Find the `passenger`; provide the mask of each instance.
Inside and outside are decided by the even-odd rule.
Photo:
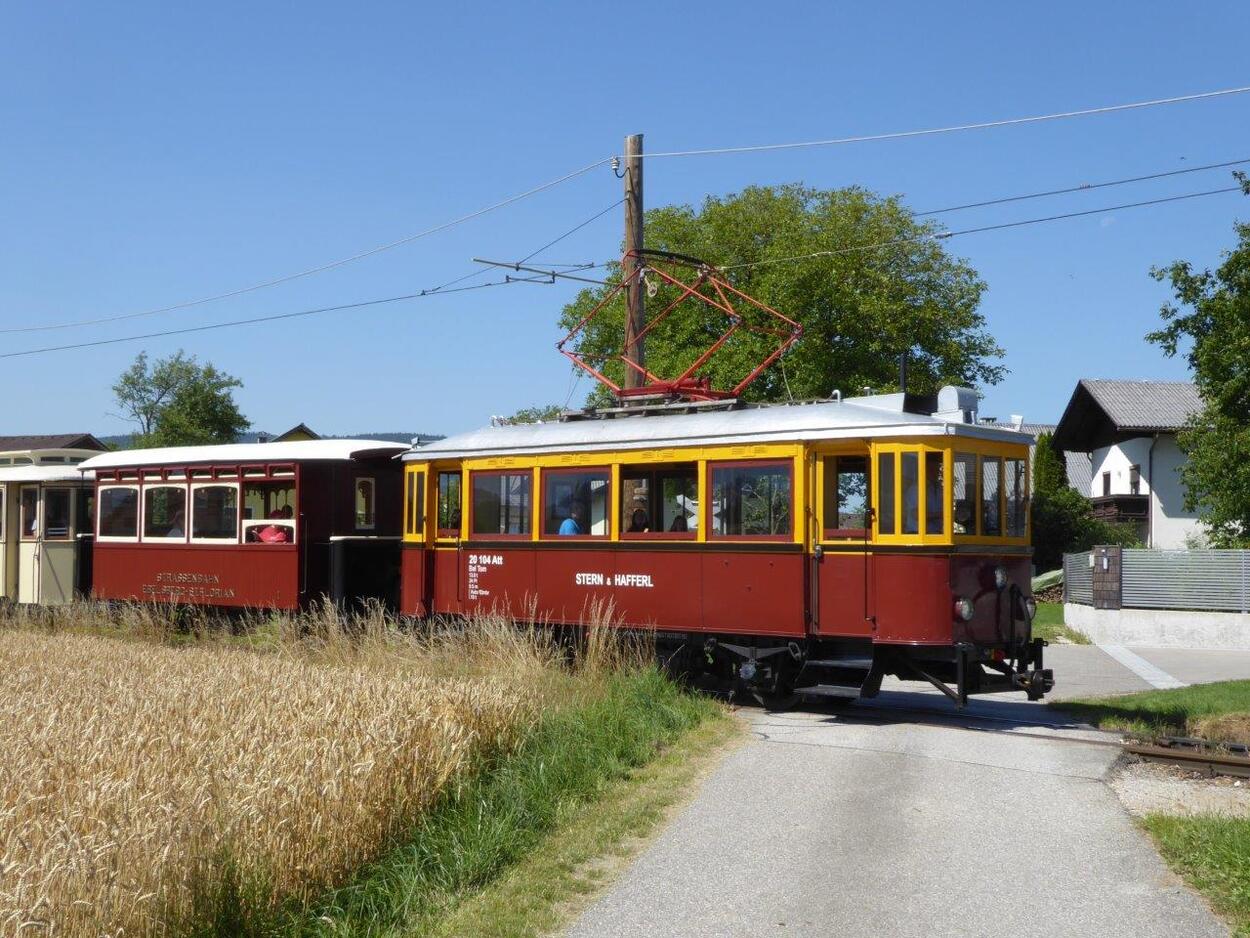
[[[669,529],[669,532],[688,533],[688,523],[684,514],[679,514],[672,522]]]
[[[585,510],[581,502],[572,502],[570,513],[562,522],[558,530],[558,535],[580,535],[584,533]]]
[[[635,509],[632,514],[630,525],[626,533],[642,533],[650,531],[650,521],[649,516],[646,510],[640,507]]]
[[[289,543],[291,539],[290,529],[287,525],[269,524],[262,528],[258,535],[258,540],[264,543]],[[272,520],[281,520],[290,516],[285,513],[291,510],[289,506],[283,509],[275,509],[267,516]]]
[[[181,538],[185,537],[185,514],[182,508],[175,509],[175,511],[168,529],[165,536],[171,538]]]

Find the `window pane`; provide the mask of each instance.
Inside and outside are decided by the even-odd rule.
[[[1026,532],[1027,518],[1026,461],[1022,459],[1007,459],[1004,464],[1006,473],[1004,481],[1006,488],[1007,510],[1007,535],[1012,536],[1024,536]]]
[[[95,500],[94,489],[90,488],[80,488],[77,495],[77,510],[78,514],[77,529],[80,534],[93,533],[94,529],[95,516],[94,511]]]
[[[99,534],[105,537],[138,537],[138,488],[104,488],[99,491]]]
[[[408,476],[407,498],[408,502],[407,514],[408,522],[408,533],[418,537],[423,533],[425,504],[424,491],[425,472],[410,472]]]
[[[443,472],[438,474],[438,528],[441,533],[459,534],[461,523],[461,474],[457,472]]]
[[[291,543],[295,541],[297,518],[296,491],[293,481],[247,483],[243,489],[244,541],[248,543],[266,543],[270,544]]]
[[[712,467],[712,534],[726,536],[772,536],[789,534],[791,529],[790,503],[791,499],[791,473],[790,466],[770,466]]]
[[[903,505],[902,534],[916,534],[919,530],[919,454],[915,452],[903,452],[901,456],[901,476]]]
[[[35,539],[38,535],[38,522],[39,492],[37,488],[31,487],[21,489],[20,496],[20,534],[23,539]]]
[[[472,482],[473,504],[472,520],[474,534],[503,534],[522,535],[530,533],[530,512],[531,474],[527,473],[494,473],[490,474],[474,473]]]
[[[0,486],[0,542],[2,542],[5,536],[5,529],[7,514],[5,501],[7,488],[4,486]]]
[[[144,488],[144,511],[143,534],[144,538],[185,538],[186,490],[181,488],[160,486]]]
[[[944,484],[944,454],[930,452],[925,454],[926,532],[930,534],[942,534],[944,530],[944,509],[945,505]]]
[[[192,496],[192,537],[198,539],[237,540],[238,507],[238,490],[232,486],[206,486],[194,490]]]
[[[868,459],[862,456],[840,456],[826,458],[824,480],[825,490],[824,509],[825,513],[824,524],[825,530],[858,530],[865,529],[869,496]]]
[[[976,455],[956,452],[953,459],[952,499],[954,530],[954,534],[976,534]]]
[[[999,504],[1001,461],[996,457],[982,457],[981,462],[982,471],[981,518],[981,534],[996,536],[1002,534]]]
[[[375,483],[373,478],[357,478],[355,485],[355,528],[360,529],[371,529],[375,527],[375,514],[376,510],[375,493]]]
[[[586,472],[550,472],[543,475],[544,493],[544,535],[587,536],[606,536],[608,532],[608,501],[609,473],[597,470]]]
[[[70,531],[71,492],[67,489],[50,489],[44,491],[44,508],[45,512],[44,535],[45,539],[64,540],[70,539]]]
[[[882,534],[894,534],[896,530],[895,517],[895,493],[894,488],[895,466],[894,455],[890,453],[881,453],[878,459],[878,478],[877,482],[879,505],[878,532]]]
[[[621,531],[627,533],[641,533],[653,531],[652,506],[652,479],[650,473],[640,476],[624,476],[621,480]]]
[[[659,530],[676,533],[692,532],[698,529],[698,486],[696,465],[657,471],[656,497],[658,502]]]

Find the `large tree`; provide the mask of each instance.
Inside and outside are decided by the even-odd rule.
[[[140,447],[212,444],[233,442],[249,425],[233,398],[233,389],[243,387],[238,379],[217,369],[210,363],[200,364],[196,358],[179,350],[176,354],[152,363],[142,351],[113,387],[115,398],[124,415],[139,426],[133,445]]]
[[[1188,458],[1181,472],[1188,509],[1198,512],[1214,547],[1250,546],[1250,224],[1237,223],[1234,227],[1238,245],[1224,254],[1219,268],[1197,272],[1184,260],[1151,271],[1156,280],[1169,280],[1175,297],[1160,310],[1164,325],[1146,337],[1161,346],[1167,356],[1185,355],[1205,407],[1178,436],[1179,445]],[[1244,191],[1250,196],[1250,178],[1236,173]]]
[[[896,388],[900,353],[910,352],[910,390],[929,393],[945,383],[972,385],[997,383],[1005,372],[997,360],[1003,351],[989,334],[978,308],[985,284],[971,267],[945,252],[934,224],[918,221],[896,198],[884,198],[858,187],[827,191],[796,185],[750,187],[732,196],[707,198],[700,207],[673,206],[651,209],[645,215],[646,247],[690,255],[725,268],[732,285],[803,324],[802,340],[745,393],[753,400],[825,397],[836,387],[849,395],[867,387],[880,391]],[[647,364],[662,377],[678,374],[718,334],[707,311],[673,316],[648,337]],[[715,387],[732,387],[772,345],[768,338],[752,335],[735,340],[713,359],[709,371]],[[600,356],[621,346],[624,320],[624,297],[619,295],[591,325],[581,340],[581,351]],[[603,288],[583,291],[561,314],[561,325],[569,329],[605,295]],[[673,293],[664,288],[647,300],[649,312],[662,308]],[[608,365],[608,375],[620,381],[622,365]],[[591,400],[604,399],[600,389]]]

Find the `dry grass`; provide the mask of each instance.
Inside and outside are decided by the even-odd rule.
[[[632,654],[594,628],[578,673],[557,666],[558,650],[538,635],[496,618],[409,635],[375,609],[344,623],[331,608],[298,618],[264,617],[227,629],[208,619],[182,620],[175,630],[168,610],[79,606],[68,611],[0,612],[0,672],[6,676],[0,700],[0,935],[170,935],[221,927],[231,909],[264,911],[311,898],[367,863],[405,833],[438,796],[486,757],[512,747],[543,708],[594,693],[597,672]]]

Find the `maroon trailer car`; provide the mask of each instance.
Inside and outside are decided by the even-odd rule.
[[[313,440],[164,448],[105,453],[80,466],[95,471],[97,508],[94,553],[94,597],[109,600],[131,600],[237,608],[298,609],[324,596],[339,602],[373,599],[394,605],[399,557],[401,468],[396,456],[407,449],[403,444],[372,440]]]

